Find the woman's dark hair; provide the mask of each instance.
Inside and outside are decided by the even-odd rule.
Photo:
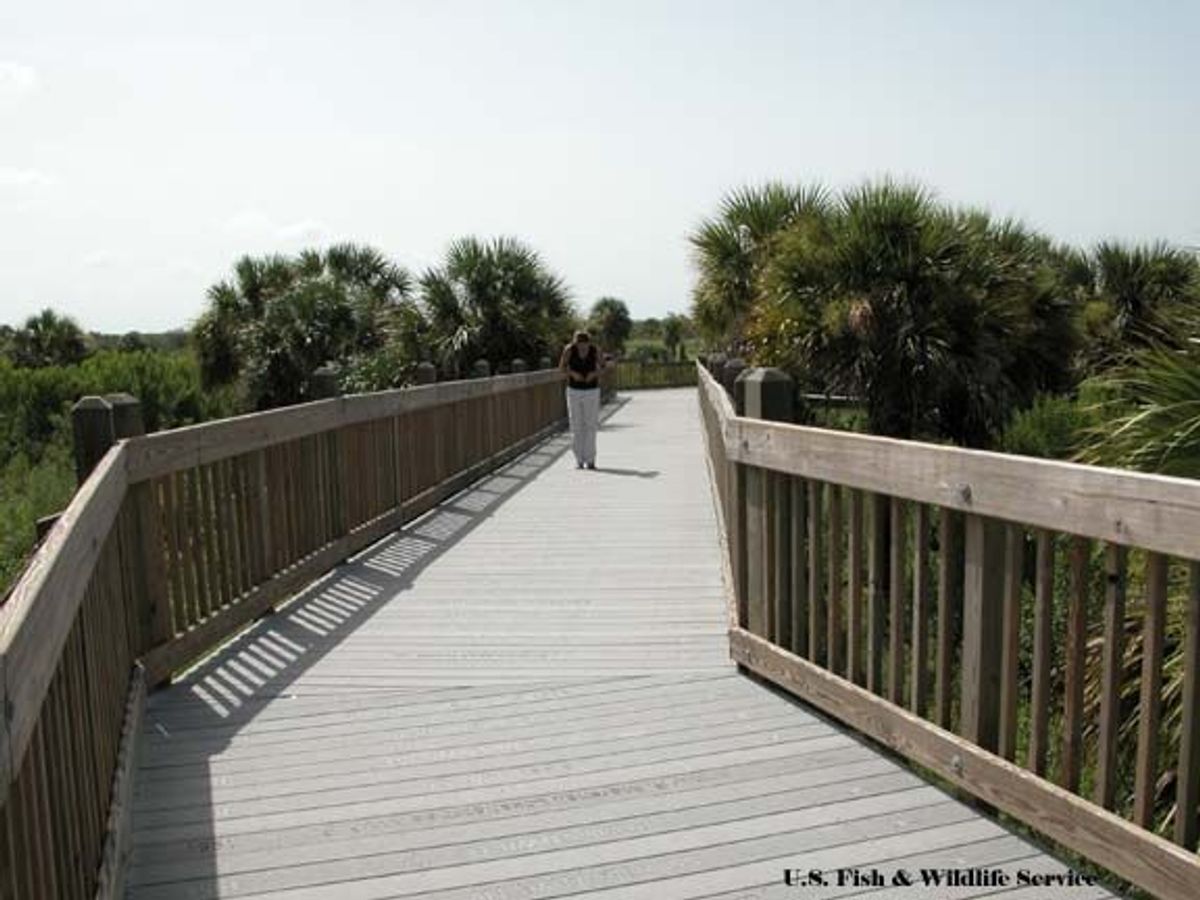
[[[582,330],[575,332],[573,341],[585,343],[590,342],[590,337],[587,331]]]

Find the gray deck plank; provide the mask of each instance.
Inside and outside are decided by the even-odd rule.
[[[587,894],[616,898],[891,896],[858,888],[786,888],[783,867],[1025,865],[1055,872],[1062,865],[810,711],[738,674],[728,658],[728,612],[693,391],[639,393],[612,414],[600,436],[599,472],[576,471],[559,436],[324,577],[278,613],[238,637],[147,703],[134,804],[134,854],[126,895],[137,900],[263,897],[354,899],[404,896],[509,900]]]

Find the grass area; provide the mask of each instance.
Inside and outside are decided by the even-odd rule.
[[[661,352],[665,359],[666,350],[665,346],[660,339],[642,338],[629,338],[625,344],[624,357],[631,359],[636,358],[640,355],[656,352]],[[694,338],[685,340],[683,344],[685,358],[689,360],[695,359],[700,350],[700,343],[699,339]]]
[[[58,512],[67,506],[75,490],[75,473],[69,445],[64,434],[46,447],[40,460],[35,464],[23,453],[10,458],[0,470],[0,520],[5,526],[0,533],[0,596],[5,596],[19,575],[33,549],[36,535],[35,524],[38,518]]]

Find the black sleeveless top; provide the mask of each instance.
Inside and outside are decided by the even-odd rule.
[[[579,355],[577,345],[572,345],[569,351],[568,365],[571,370],[585,376],[595,372],[597,368],[597,351],[594,345],[589,345],[587,355],[582,357]],[[584,382],[568,381],[569,388],[576,390],[595,390],[599,387],[598,382]]]

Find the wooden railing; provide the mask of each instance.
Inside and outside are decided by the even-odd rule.
[[[696,364],[691,362],[642,362],[631,360],[621,360],[610,366],[615,389],[622,390],[696,386]]]
[[[339,562],[426,510],[562,425],[565,411],[561,374],[553,370],[339,398],[122,441],[107,452],[48,536],[0,612],[0,806],[0,899],[111,896],[119,890],[128,784],[128,729],[136,726],[143,693]]]
[[[736,661],[1090,860],[1164,899],[1200,897],[1200,858],[1195,853],[1200,802],[1200,516],[1200,482],[809,428],[736,416],[724,389],[704,369],[698,369],[704,428],[738,609],[730,643]],[[1180,667],[1164,682],[1164,630],[1169,594],[1185,611]],[[1173,779],[1176,805],[1169,837],[1154,833],[1164,817],[1158,790]],[[1160,715],[1169,694],[1179,719],[1166,729]],[[1139,711],[1134,732],[1119,730],[1131,709]],[[1094,692],[1085,690],[1086,672],[1098,671]],[[1119,693],[1132,679],[1137,696]]]

